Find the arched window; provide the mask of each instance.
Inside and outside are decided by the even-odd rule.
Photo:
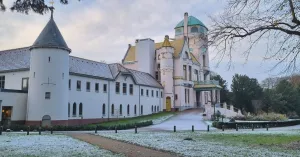
[[[194,27],[191,28],[191,32],[193,33],[198,32],[198,28],[194,26]]]
[[[156,112],[156,106],[154,106],[154,112]]]
[[[157,106],[157,112],[159,112],[159,106]]]
[[[68,103],[68,117],[70,117],[70,103]]]
[[[105,104],[103,104],[102,109],[102,113],[104,116],[106,111],[105,110]]]
[[[143,105],[141,105],[141,115],[143,115]]]
[[[119,114],[122,115],[122,104],[120,104]]]
[[[112,104],[111,109],[111,115],[114,115],[114,104]]]
[[[153,113],[153,106],[152,104],[151,110]]]
[[[81,102],[79,105],[79,116],[82,116],[83,110],[83,106]]]
[[[135,104],[134,109],[134,114],[136,115],[137,108]]]
[[[127,108],[127,114],[130,115],[130,105],[128,103]]]
[[[75,102],[73,104],[73,112],[72,113],[73,117],[76,117],[76,106],[77,106]]]

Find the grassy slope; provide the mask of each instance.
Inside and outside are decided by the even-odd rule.
[[[105,122],[98,124],[101,126],[107,126],[105,127],[119,125],[133,124],[139,122],[153,120],[158,119],[162,117],[175,114],[176,113],[170,112],[162,112],[158,113],[149,115],[142,116],[130,118],[120,118],[120,120]],[[93,124],[91,125],[95,125],[97,124]]]

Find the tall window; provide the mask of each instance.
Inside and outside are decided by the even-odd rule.
[[[83,106],[81,102],[79,105],[79,116],[82,116],[83,110]]]
[[[156,80],[159,80],[158,75],[158,70],[157,72],[156,70],[155,75]]]
[[[81,81],[78,80],[77,83],[77,90],[79,90],[80,92],[81,88]]]
[[[198,69],[197,71],[195,68],[195,73],[197,81],[199,81]]]
[[[143,115],[143,105],[141,105],[141,115]]]
[[[106,93],[107,91],[107,84],[103,84],[103,92]]]
[[[28,84],[29,80],[28,82],[29,78],[22,78],[22,90],[23,90],[27,91],[28,89]]]
[[[153,112],[153,104],[151,107],[151,111]]]
[[[146,92],[146,96],[149,96],[149,90],[147,88]]]
[[[141,89],[141,96],[145,95],[143,93],[143,89]]]
[[[128,103],[127,108],[127,115],[130,115],[130,105]]]
[[[130,84],[130,95],[133,95],[133,84]]]
[[[175,95],[175,100],[179,99],[178,98],[178,95],[176,93]]]
[[[156,106],[154,106],[154,112],[156,112]]]
[[[204,54],[203,57],[203,66],[206,67],[206,58]]]
[[[137,110],[137,106],[135,104],[134,109],[134,114],[136,115]]]
[[[71,79],[69,79],[69,90],[71,90]]]
[[[70,103],[68,103],[68,117],[70,117]]]
[[[152,89],[151,94],[153,98],[154,96],[154,91]]]
[[[105,115],[106,111],[105,108],[105,104],[103,104],[102,109],[102,115]]]
[[[95,91],[98,92],[99,92],[99,83],[95,83]]]
[[[114,115],[114,104],[112,104],[111,109],[111,115]]]
[[[116,82],[115,87],[115,91],[116,93],[120,93],[120,82]]]
[[[121,116],[122,114],[122,104],[120,104],[119,113]]]
[[[184,80],[187,80],[187,74],[186,65],[183,65],[183,70],[184,76]]]
[[[127,94],[127,84],[125,83],[123,83],[123,94]]]
[[[156,97],[158,97],[158,91],[156,91]]]
[[[189,66],[189,81],[192,81],[192,68],[193,67]]]
[[[185,103],[187,103],[187,89],[185,89]]]
[[[77,106],[75,102],[73,104],[73,109],[72,113],[73,117],[76,117],[76,107],[77,109],[76,105]]]
[[[163,96],[163,94],[161,90],[161,99]]]
[[[157,112],[159,112],[159,106],[157,106]]]
[[[4,89],[5,85],[5,76],[0,76],[0,90],[1,88]]]
[[[89,92],[90,90],[90,82],[86,82],[86,91]]]
[[[187,89],[187,95],[188,103],[190,103],[190,91],[191,90]]]
[[[207,92],[203,93],[205,94],[204,98],[205,96],[205,104],[209,103],[208,102],[208,93]]]

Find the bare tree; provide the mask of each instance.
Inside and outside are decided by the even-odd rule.
[[[298,62],[300,50],[300,23],[299,19],[300,11],[300,0],[227,0],[228,4],[225,11],[217,16],[211,17],[213,23],[209,33],[209,44],[217,53],[217,58],[220,63],[225,58],[229,58],[229,66],[231,66],[232,60],[232,56],[239,47],[241,43],[246,43],[247,47],[242,53],[245,57],[247,62],[250,53],[253,53],[253,48],[259,43],[266,43],[266,52],[262,52],[264,56],[263,60],[269,60],[277,62],[272,69],[279,68],[283,72],[293,72],[297,71]]]

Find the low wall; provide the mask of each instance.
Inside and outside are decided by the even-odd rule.
[[[232,117],[239,116],[243,116],[243,115],[239,109],[234,108],[234,106],[232,105],[228,105],[225,103],[221,103],[223,104],[216,104],[215,109],[214,107],[209,105],[205,106],[205,112],[204,112],[206,115],[205,119],[212,119],[210,118],[214,115],[214,111],[216,114],[218,111],[223,115],[226,117]]]

